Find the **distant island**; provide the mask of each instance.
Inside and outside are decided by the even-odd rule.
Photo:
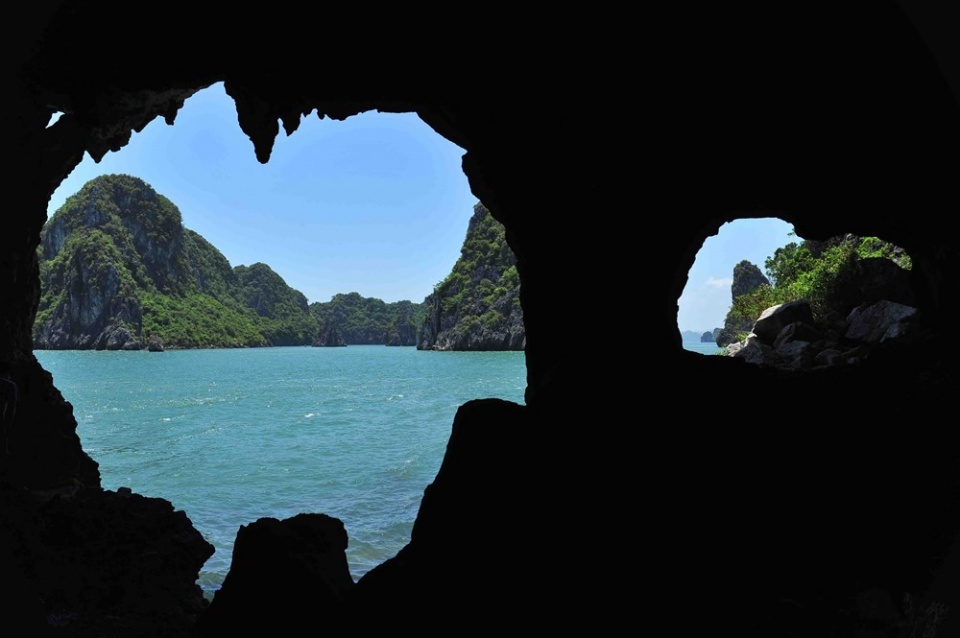
[[[715,340],[715,335],[719,328],[712,331],[707,331],[702,333],[690,330],[681,330],[681,337],[683,342],[699,342],[703,343],[712,342]]]
[[[460,256],[451,273],[424,302],[401,301],[389,303],[354,292],[334,295],[329,302],[310,302],[264,262],[232,267],[222,253],[197,233],[183,227],[179,208],[140,179],[129,175],[103,175],[88,182],[49,218],[42,231],[39,256],[41,295],[33,330],[34,349],[162,350],[172,348],[213,348],[305,345],[326,346],[377,344],[435,349],[521,349],[524,341],[515,258],[503,238],[503,227],[478,203]]]

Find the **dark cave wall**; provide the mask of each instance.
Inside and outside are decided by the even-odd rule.
[[[567,310],[572,282],[585,281],[602,299],[622,296],[630,269],[655,268],[664,276],[649,277],[645,294],[651,299],[678,298],[699,242],[730,217],[776,214],[796,224],[804,238],[868,230],[907,248],[936,271],[928,279],[957,280],[949,269],[957,254],[949,243],[927,249],[922,210],[941,210],[954,165],[947,161],[958,128],[949,89],[908,21],[891,6],[866,14],[840,15],[826,25],[814,15],[793,16],[792,23],[771,18],[765,31],[752,27],[749,12],[701,16],[696,22],[666,11],[649,16],[665,33],[636,43],[611,36],[602,48],[556,41],[521,23],[504,26],[488,16],[460,34],[437,34],[435,30],[372,30],[365,38],[371,62],[337,65],[350,38],[324,40],[313,37],[312,26],[286,25],[282,48],[255,28],[256,15],[240,18],[233,29],[217,31],[175,12],[150,17],[151,31],[114,29],[109,38],[88,38],[112,12],[111,4],[69,2],[67,17],[44,33],[39,51],[27,64],[27,85],[16,134],[38,159],[16,183],[31,193],[56,186],[58,176],[88,148],[95,157],[121,147],[130,134],[157,116],[173,118],[183,98],[219,79],[239,101],[240,126],[254,141],[258,158],[266,159],[280,120],[291,131],[299,114],[315,108],[336,119],[367,109],[417,110],[429,124],[468,150],[464,168],[476,193],[508,227],[525,276],[524,299],[534,298],[529,363],[532,393],[561,359],[593,355],[563,350],[574,318]],[[635,332],[669,337],[648,345],[665,357],[676,349],[674,304],[656,303]],[[636,221],[657,232],[657,258],[638,262]],[[423,62],[445,47],[458,52],[459,73]],[[38,130],[47,117],[30,109],[50,105],[71,113],[49,131]],[[953,302],[932,282],[927,307],[934,313]],[[620,110],[619,117],[590,117],[603,97]],[[576,24],[582,32],[611,27],[604,19],[585,17]],[[42,223],[39,194],[22,206],[38,211],[31,224]],[[497,45],[480,47],[476,38],[490,27]],[[596,223],[570,223],[569,213],[585,214]],[[328,23],[345,23],[350,14],[332,13]],[[29,321],[9,332],[25,340]],[[527,53],[529,41],[543,42],[542,52]],[[27,288],[11,291],[12,298],[24,299]],[[19,286],[33,281],[24,271]],[[630,232],[617,232],[628,218]]]
[[[239,123],[264,161],[276,132],[312,108],[337,119],[368,109],[418,112],[430,126],[467,150],[463,165],[474,192],[506,226],[523,281],[521,295],[527,327],[528,409],[501,418],[524,433],[515,439],[492,427],[486,453],[511,448],[494,500],[469,483],[437,490],[421,527],[424,540],[362,589],[381,606],[397,593],[414,602],[420,593],[468,614],[495,598],[513,612],[524,608],[527,593],[517,573],[555,604],[526,609],[600,621],[637,609],[634,591],[612,585],[626,573],[660,613],[689,619],[691,630],[734,621],[745,631],[790,625],[777,598],[800,599],[822,627],[843,622],[857,593],[872,587],[921,593],[945,579],[938,567],[957,532],[958,460],[940,415],[951,413],[956,377],[945,339],[955,315],[960,263],[957,246],[958,106],[921,41],[894,5],[877,4],[869,13],[791,14],[649,12],[640,25],[601,15],[558,17],[553,29],[489,13],[443,32],[401,21],[356,30],[344,8],[324,15],[325,32],[272,3],[281,26],[262,29],[268,14],[235,15],[229,29],[169,3],[155,14],[128,17],[118,28],[112,3],[68,2],[61,20],[26,23],[7,102],[12,114],[1,122],[14,162],[7,186],[13,212],[0,239],[0,360],[10,359],[25,390],[14,455],[3,464],[17,482],[41,490],[78,480],[89,488],[99,487],[95,464],[80,451],[71,410],[30,355],[30,329],[38,295],[35,251],[49,195],[86,150],[96,157],[122,147],[130,134],[158,116],[170,119],[188,95],[221,79],[238,102]],[[794,378],[681,351],[675,306],[698,248],[725,220],[772,214],[794,223],[800,235],[814,240],[843,232],[877,235],[906,248],[914,258],[924,315],[943,333],[941,340],[861,369]],[[431,521],[477,516],[446,505],[466,493],[484,506],[482,523],[456,525],[457,543],[429,533]],[[678,402],[672,388],[710,387],[713,401]],[[68,112],[54,127],[44,128],[54,108]],[[446,589],[428,579],[443,563]],[[594,329],[612,316],[617,325],[597,336]],[[436,59],[454,56],[457,73]],[[6,520],[19,519],[13,506],[4,504]],[[653,383],[635,368],[656,369]]]

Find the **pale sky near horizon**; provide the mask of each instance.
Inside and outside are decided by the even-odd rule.
[[[104,173],[125,173],[141,178],[179,207],[184,226],[197,232],[219,249],[233,266],[265,262],[291,286],[305,294],[309,301],[329,301],[334,294],[353,292],[391,302],[406,299],[420,303],[450,271],[459,254],[476,199],[461,169],[462,149],[438,135],[413,113],[395,114],[368,112],[338,122],[308,114],[290,138],[281,129],[268,164],[257,163],[252,144],[237,125],[235,106],[219,83],[188,99],[171,127],[158,117],[118,153],[108,153],[98,165],[88,155],[53,194],[47,210],[50,216],[89,180]],[[746,258],[763,269],[763,261],[777,248],[797,239],[788,235],[792,227],[780,220],[739,220],[722,226],[718,234],[706,240],[689,274],[688,283],[679,301],[678,328],[701,332],[721,326],[728,309],[733,265]]]
[[[688,281],[678,302],[678,327],[681,331],[690,330],[701,334],[722,326],[732,301],[731,289],[733,269],[736,264],[745,259],[755,264],[763,271],[765,260],[773,254],[775,250],[792,242],[801,242],[802,238],[791,236],[793,226],[778,218],[740,219],[723,224],[716,235],[706,238],[688,275]]]
[[[281,128],[268,164],[257,162],[252,143],[237,125],[235,105],[219,83],[188,99],[171,127],[158,117],[117,153],[108,153],[98,165],[88,155],[55,192],[48,205],[48,218],[89,180],[105,173],[124,173],[141,178],[180,209],[184,226],[199,233],[225,255],[232,266],[264,262],[311,301],[329,301],[334,294],[353,292],[391,302],[405,299],[420,303],[451,270],[459,254],[476,200],[460,167],[464,150],[434,132],[413,113],[364,113],[339,121],[318,118],[315,112],[303,118],[299,129],[288,137]]]

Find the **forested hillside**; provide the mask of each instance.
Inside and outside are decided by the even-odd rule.
[[[34,347],[40,349],[139,349],[151,346],[172,348],[308,345],[316,340],[322,322],[343,305],[349,343],[379,343],[414,344],[419,305],[408,301],[389,304],[370,298],[361,305],[340,304],[340,296],[351,302],[358,294],[335,296],[332,302],[309,305],[304,294],[292,288],[265,263],[232,267],[222,253],[197,233],[183,227],[179,208],[143,181],[129,175],[103,175],[87,183],[49,219],[43,230],[40,252],[41,297],[34,327]]]
[[[337,294],[328,302],[316,302],[310,305],[310,311],[320,328],[317,345],[379,344],[411,346],[416,345],[417,327],[424,317],[424,305],[406,301],[388,303],[376,298],[364,298],[357,291],[345,294]],[[327,343],[332,339],[335,343]]]
[[[196,233],[183,228],[178,207],[140,179],[126,175],[103,175],[88,182],[49,219],[41,233],[40,261],[41,297],[34,327],[34,347],[56,349],[139,349],[147,346],[152,335],[154,343],[174,347],[211,347],[271,345],[261,328],[262,320],[236,297],[238,277],[223,255]]]

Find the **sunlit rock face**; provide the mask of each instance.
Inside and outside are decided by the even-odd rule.
[[[732,300],[735,301],[739,297],[753,291],[761,285],[770,283],[766,276],[761,272],[758,266],[746,260],[742,260],[734,268],[731,289]],[[750,326],[749,322],[739,321],[728,313],[725,319],[725,324],[716,337],[716,344],[722,347],[726,346],[737,340],[739,333],[749,331]]]
[[[683,619],[682,633],[706,635],[718,626],[735,626],[739,635],[852,635],[875,624],[909,622],[908,599],[959,607],[957,568],[948,552],[957,537],[960,466],[942,415],[952,413],[957,376],[946,338],[955,323],[960,262],[956,240],[958,107],[906,16],[884,4],[855,15],[834,7],[828,16],[708,10],[643,14],[641,23],[588,12],[557,16],[551,27],[489,12],[436,31],[406,14],[381,21],[388,30],[333,10],[319,23],[300,19],[302,7],[273,2],[267,14],[235,12],[228,27],[172,2],[143,15],[105,3],[77,1],[24,9],[5,82],[8,216],[0,236],[0,357],[20,391],[10,453],[1,457],[3,560],[11,567],[20,617],[2,621],[62,635],[121,635],[115,623],[181,632],[203,602],[187,581],[172,599],[126,598],[105,617],[103,599],[64,595],[75,607],[55,610],[34,565],[56,565],[49,547],[29,542],[44,525],[13,491],[65,499],[99,495],[103,508],[67,508],[50,541],[69,554],[69,528],[101,525],[109,507],[140,558],[153,555],[155,539],[124,519],[125,499],[107,499],[75,433],[73,413],[31,355],[31,331],[38,298],[37,248],[50,194],[86,151],[98,159],[158,116],[172,122],[186,97],[222,79],[257,158],[267,162],[280,121],[289,134],[305,112],[341,119],[364,110],[415,111],[435,130],[466,149],[463,165],[474,193],[506,227],[520,273],[528,374],[527,406],[475,406],[460,417],[440,474],[428,490],[410,547],[359,582],[348,600],[350,620],[409,627],[412,618],[439,626],[446,608],[471,627],[517,624],[545,630],[587,625],[595,634],[643,618]],[[927,344],[855,365],[797,376],[681,350],[675,308],[697,249],[724,221],[772,212],[786,220],[805,238],[824,239],[844,232],[881,237],[910,251],[916,307],[934,336]],[[709,387],[716,401],[677,401],[676,387]],[[888,600],[893,610],[877,620],[857,601]],[[47,129],[53,111],[66,113]]]

